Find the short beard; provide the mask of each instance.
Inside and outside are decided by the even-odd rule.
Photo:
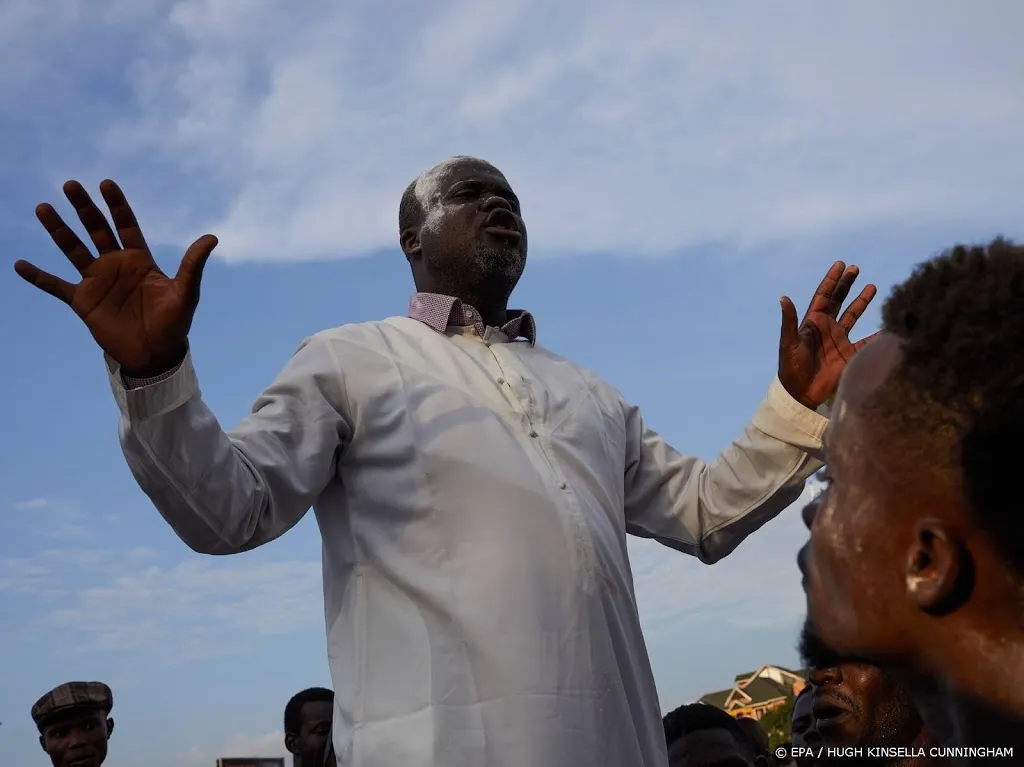
[[[481,245],[474,250],[473,257],[474,281],[479,285],[479,292],[491,295],[503,293],[507,299],[524,271],[526,256],[512,241],[506,241],[503,246]]]

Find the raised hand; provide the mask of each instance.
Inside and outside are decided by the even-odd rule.
[[[832,399],[844,368],[855,353],[872,339],[873,335],[856,342],[850,342],[849,334],[877,293],[874,285],[868,284],[839,317],[839,312],[859,273],[858,267],[838,261],[833,264],[815,292],[803,320],[799,322],[795,304],[787,297],[781,298],[782,316],[778,374],[780,381],[793,398],[812,410]]]
[[[212,235],[201,236],[187,250],[175,277],[169,278],[157,267],[133,212],[119,187],[111,180],[102,181],[100,189],[117,233],[78,181],[65,182],[63,189],[97,250],[96,258],[50,204],[39,204],[35,215],[83,279],[74,285],[25,261],[18,261],[14,268],[23,279],[69,305],[85,324],[100,347],[119,364],[126,375],[143,378],[169,371],[185,357],[187,338],[200,295],[200,285],[203,269],[218,240]]]

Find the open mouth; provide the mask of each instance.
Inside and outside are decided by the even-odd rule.
[[[521,235],[518,231],[505,229],[497,227],[486,227],[484,230],[485,233],[492,237],[503,241],[509,244],[518,243],[521,239]]]
[[[848,711],[834,704],[827,701],[823,701],[813,706],[813,713],[815,717],[815,725],[816,729],[826,728],[834,725],[840,722],[844,717],[848,715]]]
[[[71,767],[94,767],[97,763],[95,756],[91,754],[89,755],[80,755],[71,759],[66,763]]]
[[[498,209],[491,212],[486,219],[484,223],[484,231],[494,236],[504,239],[520,239],[522,237],[516,217],[509,211],[502,209]]]

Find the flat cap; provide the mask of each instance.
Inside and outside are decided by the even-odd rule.
[[[58,713],[75,708],[97,708],[109,713],[113,705],[112,690],[105,684],[98,682],[71,681],[60,685],[41,697],[31,708],[31,716],[38,727],[43,721]]]

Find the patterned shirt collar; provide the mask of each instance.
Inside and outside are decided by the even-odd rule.
[[[409,306],[408,316],[425,324],[438,332],[443,333],[450,327],[473,327],[481,338],[485,336],[486,328],[482,318],[475,308],[454,297],[430,293],[417,293],[412,296]],[[523,310],[509,310],[507,314],[508,320],[500,329],[511,342],[524,337],[532,347],[536,344],[536,324],[532,314]]]

